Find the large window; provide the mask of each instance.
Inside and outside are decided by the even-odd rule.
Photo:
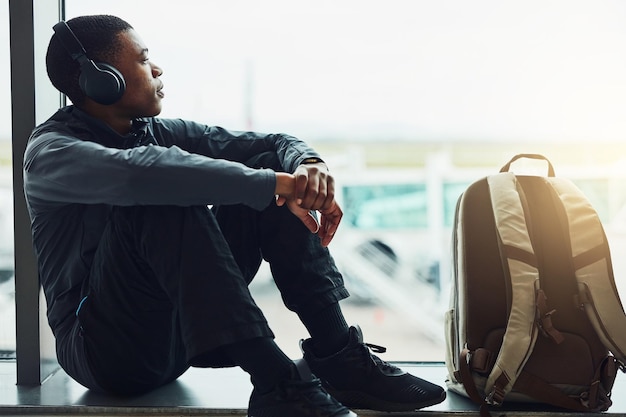
[[[0,95],[0,359],[14,357],[15,343],[15,315],[13,270],[14,266],[13,233],[12,175],[11,152],[11,111],[10,90],[9,27],[8,7],[4,6],[0,10],[0,88],[4,93]]]
[[[449,244],[456,200],[468,183],[498,169],[518,152],[543,153],[553,161],[559,175],[570,176],[586,191],[601,213],[613,245],[617,279],[626,276],[622,253],[626,248],[626,193],[623,186],[626,154],[626,4],[619,0],[420,1],[412,0],[181,0],[175,1],[67,0],[67,18],[82,14],[104,13],[117,15],[132,23],[149,47],[151,59],[163,67],[165,88],[164,117],[182,117],[229,128],[291,133],[308,141],[324,155],[336,177],[346,218],[331,248],[353,296],[342,304],[349,321],[361,324],[369,341],[388,346],[387,360],[444,360],[442,315],[448,301],[450,270]],[[291,356],[298,356],[297,339],[306,335],[303,327],[282,307],[266,266],[251,286],[282,346]],[[514,168],[526,170],[524,162]]]

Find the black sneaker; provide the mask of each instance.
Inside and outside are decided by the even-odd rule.
[[[281,382],[270,392],[262,394],[254,390],[249,400],[248,417],[356,417],[358,416],[333,398],[322,388],[320,380],[313,376],[304,361],[296,361],[292,374],[292,379]]]
[[[344,349],[333,355],[323,358],[316,357],[314,353],[314,347],[312,339],[301,341],[301,347],[304,353],[304,358],[315,375],[321,379],[322,385],[328,393],[346,406],[355,409],[369,409],[381,411],[410,411],[441,403],[446,397],[445,390],[441,387],[411,375],[371,354],[370,349],[377,353],[383,353],[386,349],[379,346],[363,343],[363,337],[360,327],[350,327],[349,342]]]

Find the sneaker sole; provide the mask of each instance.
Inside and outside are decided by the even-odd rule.
[[[358,415],[352,411],[348,411],[350,412],[341,415],[340,417],[358,417]],[[255,417],[253,416],[248,414],[246,417]],[[286,416],[284,417],[289,417],[287,416]]]
[[[438,404],[442,402],[446,399],[446,392],[443,390],[441,396],[417,403],[403,403],[391,402],[356,391],[338,391],[325,384],[326,391],[345,406],[352,409],[364,409],[389,412],[412,411]]]

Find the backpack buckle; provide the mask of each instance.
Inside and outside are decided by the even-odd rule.
[[[504,390],[496,385],[495,384],[493,388],[491,391],[487,396],[485,400],[488,404],[497,406],[501,406],[504,400],[504,396],[505,396]]]

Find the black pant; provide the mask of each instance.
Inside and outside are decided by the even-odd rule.
[[[190,366],[219,367],[236,365],[220,350],[224,345],[257,337],[274,337],[263,314],[252,299],[248,286],[264,258],[269,262],[272,274],[286,306],[297,313],[312,313],[349,295],[327,249],[321,246],[318,237],[312,234],[284,207],[278,207],[272,202],[264,211],[257,211],[242,205],[213,207],[142,206],[114,208],[96,255],[76,324],[66,341],[75,355],[66,366],[68,373],[89,388],[120,393],[144,392],[174,380]],[[264,166],[270,166],[265,155],[260,159]],[[87,360],[88,367],[79,361]]]

